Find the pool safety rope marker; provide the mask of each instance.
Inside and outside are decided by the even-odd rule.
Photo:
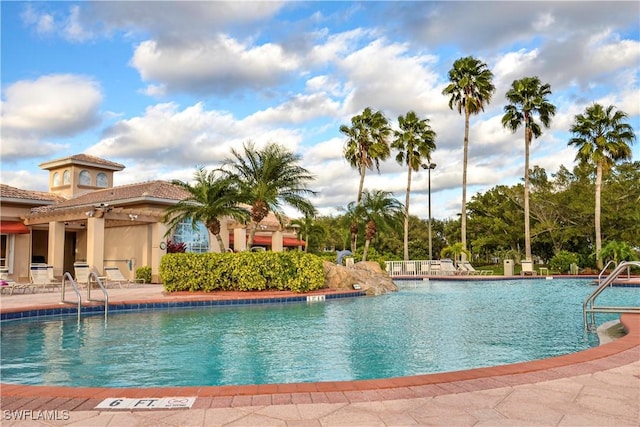
[[[189,409],[195,401],[196,397],[171,397],[167,398],[109,398],[104,400],[93,409],[128,410],[137,409]]]

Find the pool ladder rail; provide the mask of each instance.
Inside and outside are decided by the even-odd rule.
[[[61,291],[61,304],[70,304],[77,305],[77,316],[78,322],[80,321],[82,306],[82,296],[78,288],[78,285],[69,272],[66,272],[63,276]],[[87,302],[103,302],[105,307],[104,312],[105,321],[107,320],[109,303],[108,300],[108,292],[95,272],[91,272],[88,277],[87,284]],[[95,279],[95,282],[99,287],[104,295],[104,299],[91,299],[91,288],[93,283],[92,278]],[[65,291],[67,282],[71,284],[73,290],[77,297],[77,301],[65,300]]]
[[[608,287],[613,285],[622,272],[626,271],[629,278],[629,271],[633,268],[640,268],[640,261],[625,261],[617,265],[611,273],[603,280],[599,280],[597,288],[587,297],[583,303],[583,322],[585,330],[590,331],[595,331],[596,327],[595,318],[595,313],[636,313],[640,314],[640,307],[606,306],[597,306],[595,303],[596,298]]]

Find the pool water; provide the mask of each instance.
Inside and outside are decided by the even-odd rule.
[[[400,292],[374,297],[362,297],[307,304],[301,303],[227,308],[215,307],[111,314],[106,325],[103,316],[84,317],[79,324],[74,316],[60,319],[7,322],[2,323],[0,376],[3,383],[106,387],[191,386],[305,382],[383,378],[459,370],[539,359],[578,351],[597,345],[597,337],[582,330],[582,302],[594,288],[588,281],[573,279],[455,282],[439,281],[399,282]],[[598,304],[640,305],[640,288],[614,288],[606,290],[598,299]],[[618,315],[596,315],[599,324]]]

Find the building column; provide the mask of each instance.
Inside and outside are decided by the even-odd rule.
[[[89,217],[87,220],[87,263],[97,271],[98,275],[103,276],[104,258],[104,229],[105,221],[103,217]]]
[[[232,231],[234,231],[234,251],[237,252],[245,251],[247,249],[246,244],[247,241],[246,228],[236,228]]]
[[[65,236],[65,226],[64,222],[59,222],[54,221],[49,222],[48,241],[48,247],[47,264],[53,266],[54,275],[57,277],[63,275],[64,271]]]
[[[277,252],[282,252],[283,250],[283,233],[281,230],[277,230],[273,232],[271,245],[272,251]]]

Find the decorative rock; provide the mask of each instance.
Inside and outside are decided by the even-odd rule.
[[[324,261],[325,287],[332,289],[355,289],[354,285],[358,285],[367,295],[379,295],[390,292],[396,292],[398,288],[386,272],[383,271],[378,263],[369,261],[356,263],[350,268]]]

